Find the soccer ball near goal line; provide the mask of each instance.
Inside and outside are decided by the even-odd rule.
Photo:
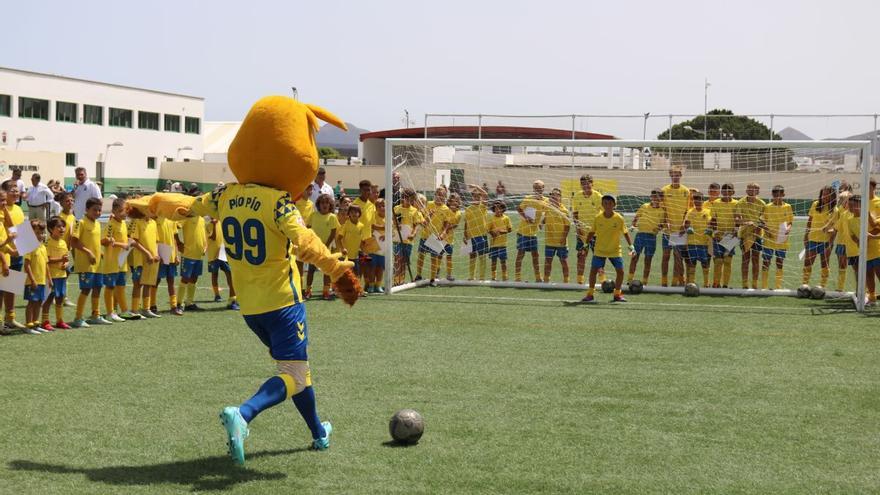
[[[411,445],[418,443],[424,431],[424,421],[421,415],[417,411],[410,409],[404,409],[395,413],[392,417],[389,424],[389,431],[394,441],[400,444]]]

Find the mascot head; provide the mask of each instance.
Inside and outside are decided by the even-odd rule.
[[[295,199],[302,194],[308,184],[315,179],[318,167],[318,158],[315,135],[319,128],[319,119],[347,131],[345,123],[331,113],[317,106],[298,102],[292,98],[283,96],[268,96],[257,101],[249,111],[228,150],[228,162],[231,170],[240,184],[253,183],[288,191]]]

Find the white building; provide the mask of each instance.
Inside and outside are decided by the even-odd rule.
[[[0,177],[8,177],[9,168],[22,167],[26,182],[31,172],[40,172],[44,180],[65,178],[68,185],[73,181],[75,166],[84,166],[93,180],[102,181],[106,192],[137,188],[150,191],[157,188],[162,160],[202,159],[203,142],[204,98],[0,67]],[[63,163],[63,172],[58,171],[58,162]]]

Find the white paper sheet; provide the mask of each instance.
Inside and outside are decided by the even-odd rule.
[[[387,248],[387,241],[380,238],[384,235],[382,232],[373,232],[373,236],[378,244],[380,252],[379,255],[384,255]]]
[[[798,257],[799,260],[803,260],[805,257],[806,253],[806,249],[804,248],[799,252]]]
[[[788,237],[790,231],[786,222],[780,223],[776,241],[779,245],[785,243]]]
[[[669,235],[669,245],[678,246],[683,246],[687,244],[687,234],[677,234],[673,233]]]
[[[160,258],[162,263],[166,265],[170,263],[172,255],[172,246],[162,243],[158,243],[158,254]]]
[[[400,234],[404,241],[405,240],[412,234],[413,230],[412,231],[412,226],[408,224],[400,224]]]
[[[122,249],[118,257],[118,264],[121,266],[125,264],[127,260],[129,254],[132,248],[128,248],[126,249]]]
[[[9,270],[9,277],[4,277],[0,273],[0,291],[10,292],[19,295],[23,295],[27,276],[24,272]]]
[[[462,245],[460,250],[462,255],[468,255],[472,253],[473,251],[472,245],[472,241],[473,240],[469,239],[467,241],[463,241]]]
[[[425,245],[432,251],[437,254],[442,253],[445,248],[446,243],[438,238],[435,234],[431,234],[425,241]]]
[[[536,209],[533,207],[528,207],[523,210],[523,212],[524,216],[530,220],[534,220],[536,217]]]
[[[20,256],[23,256],[37,249],[41,243],[37,238],[30,224],[27,220],[14,227],[15,231],[17,232],[17,236],[13,241]]]
[[[217,258],[219,261],[228,262],[227,254],[225,249],[225,245],[221,244],[218,254],[218,258]]]
[[[736,236],[729,234],[724,235],[719,243],[728,252],[734,249],[739,244],[739,240]]]

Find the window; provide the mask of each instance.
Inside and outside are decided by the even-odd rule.
[[[138,114],[138,128],[143,129],[155,130],[159,130],[159,115],[158,113],[139,111]]]
[[[99,125],[103,125],[103,107],[99,106],[84,104],[84,111],[83,122],[84,124]]]
[[[147,169],[151,169],[151,170],[156,168],[156,157],[147,157]]]
[[[185,117],[185,132],[187,133],[200,134],[200,119],[193,117]]]
[[[110,107],[109,110],[109,125],[115,127],[121,127],[132,128],[132,120],[133,114],[132,110],[114,108]]]
[[[56,101],[56,121],[63,122],[70,122],[74,123],[77,122],[77,104],[68,102]]]
[[[180,116],[176,115],[166,114],[164,116],[164,130],[172,132],[180,132]]]
[[[9,117],[11,116],[11,97],[8,95],[0,95],[0,116],[4,116]]]
[[[71,167],[76,167],[77,165],[77,154],[75,153],[66,153],[66,166]]]
[[[493,146],[492,149],[492,153],[495,154],[510,154],[511,152],[511,146]]]
[[[30,118],[44,120],[49,120],[49,101],[47,100],[38,99],[23,97],[19,97],[19,117],[24,118]]]

